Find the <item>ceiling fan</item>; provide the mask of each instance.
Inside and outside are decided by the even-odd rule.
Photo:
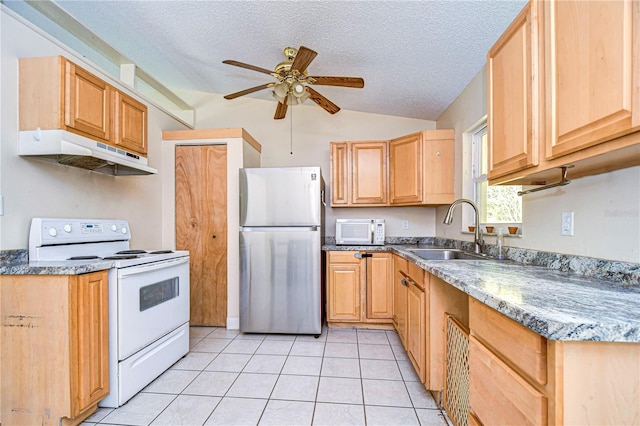
[[[328,99],[311,87],[311,85],[317,85],[364,88],[364,80],[359,77],[309,76],[306,70],[318,53],[304,46],[300,46],[299,50],[288,46],[284,49],[285,61],[279,63],[273,71],[233,60],[224,60],[223,63],[271,75],[276,78],[277,82],[268,83],[247,89],[224,96],[225,99],[232,99],[268,88],[273,88],[273,95],[278,101],[274,119],[283,119],[286,115],[288,106],[298,104],[310,99],[331,114],[338,112],[340,108]]]

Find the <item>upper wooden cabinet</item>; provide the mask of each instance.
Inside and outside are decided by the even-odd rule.
[[[115,136],[114,141],[116,145],[124,149],[146,154],[147,152],[147,110],[146,106],[129,96],[116,90],[114,93],[115,117],[114,128],[115,126]]]
[[[540,2],[544,12],[544,53],[545,73],[544,80],[546,104],[546,135],[545,158],[554,158],[580,150],[632,132],[640,129],[640,47],[640,3],[628,1],[594,1],[570,0],[566,1]]]
[[[487,54],[488,92],[488,135],[490,143],[488,148],[488,174],[491,178],[526,169],[538,164],[538,137],[537,114],[533,112],[539,107],[537,63],[537,37],[538,31],[536,10],[529,3]]]
[[[330,143],[331,167],[332,205],[336,207],[343,206],[382,206],[388,204],[387,172],[387,153],[388,147],[386,141],[363,141],[361,142],[334,142]]]
[[[333,207],[401,206],[416,205],[433,205],[448,204],[454,201],[454,137],[453,130],[435,130],[416,133],[388,141],[330,142],[331,164],[331,198]]]
[[[560,178],[559,166],[573,165],[568,177],[575,178],[640,165],[640,53],[640,3],[628,1],[537,1],[533,0],[523,11],[488,53],[489,178],[490,184],[542,184],[556,181]]]
[[[408,205],[449,204],[455,200],[454,185],[454,132],[450,129],[444,130],[424,131],[394,139],[389,142],[389,155],[390,205]]]
[[[145,105],[113,87],[94,75],[61,56],[55,57],[25,58],[19,59],[19,118],[20,130],[51,129],[61,129],[73,132],[110,145],[142,155],[147,155],[147,109]]]
[[[353,205],[384,205],[388,203],[387,173],[387,143],[382,141],[350,143],[350,162],[351,168],[350,203]]]

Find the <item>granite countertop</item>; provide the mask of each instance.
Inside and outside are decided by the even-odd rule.
[[[640,342],[640,287],[600,279],[538,266],[527,265],[509,260],[464,260],[442,261],[425,260],[411,253],[408,249],[415,249],[417,245],[355,246],[324,245],[322,250],[373,251],[386,251],[400,255],[467,294],[550,340],[625,342]]]
[[[6,259],[0,265],[0,275],[75,275],[105,270],[115,267],[115,260],[81,260],[69,261],[47,262],[28,262],[26,254],[18,253],[18,255],[11,259]]]

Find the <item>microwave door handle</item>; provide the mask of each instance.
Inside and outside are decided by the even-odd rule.
[[[375,240],[375,225],[373,221],[371,221],[370,230],[370,244],[374,244]]]

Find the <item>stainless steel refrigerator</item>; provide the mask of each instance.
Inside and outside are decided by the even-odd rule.
[[[323,234],[324,204],[324,184],[319,167],[289,167],[285,168],[246,168],[240,170],[240,332],[303,334],[319,335],[321,331],[322,312],[321,275],[321,247]]]

